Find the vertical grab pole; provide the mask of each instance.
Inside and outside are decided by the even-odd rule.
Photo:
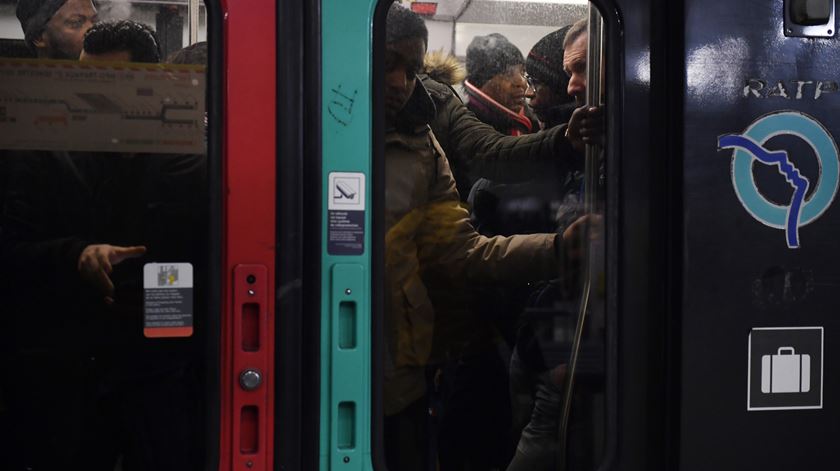
[[[198,42],[199,16],[200,0],[189,0],[188,5],[188,18],[189,40],[189,46]]]
[[[589,303],[592,270],[589,254],[589,240],[587,232],[582,245],[584,254],[583,283],[574,337],[563,390],[563,406],[558,437],[558,469],[562,471],[566,469],[568,429],[575,375],[584,325]],[[600,106],[602,102],[602,74],[603,24],[601,15],[597,8],[590,3],[589,10],[588,27],[587,74],[586,106]],[[584,215],[592,215],[595,211],[600,167],[599,162],[602,151],[601,146],[596,144],[586,145],[585,158]]]

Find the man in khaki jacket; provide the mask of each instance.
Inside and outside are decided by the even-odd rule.
[[[556,278],[570,247],[563,240],[576,241],[573,235],[583,224],[573,224],[564,237],[554,234],[538,234],[488,238],[478,234],[469,222],[469,212],[462,207],[449,164],[427,123],[434,117],[435,109],[429,94],[416,76],[422,69],[428,34],[421,18],[412,12],[393,4],[387,18],[385,99],[387,131],[385,141],[386,171],[386,293],[385,430],[386,460],[390,470],[427,469],[428,431],[426,427],[426,383],[425,370],[431,349],[435,322],[435,312],[420,276],[423,270],[444,269],[450,276],[479,281],[523,281]]]

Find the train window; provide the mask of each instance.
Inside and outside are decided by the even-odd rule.
[[[206,435],[217,426],[206,419],[207,410],[217,408],[209,380],[218,361],[207,354],[217,336],[219,307],[208,301],[218,281],[218,255],[209,221],[216,211],[210,204],[217,189],[218,153],[207,150],[207,34],[205,9],[196,2],[94,2],[87,0],[0,2],[0,253],[0,469],[199,469],[216,453]]]
[[[603,22],[597,9],[582,1],[452,1],[395,3],[389,7],[384,29],[384,99],[379,112],[384,118],[384,165],[384,191],[384,213],[378,213],[384,227],[382,427],[384,462],[390,470],[467,470],[596,469],[604,458],[606,442],[606,254],[604,216],[606,206],[605,121],[603,92]]]

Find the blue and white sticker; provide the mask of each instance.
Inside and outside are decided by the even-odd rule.
[[[327,247],[329,255],[360,255],[364,252],[365,232],[365,217],[366,201],[365,197],[366,183],[366,177],[364,173],[358,172],[330,172],[328,180],[328,188]]]
[[[765,115],[756,120],[741,134],[729,134],[718,137],[718,149],[734,149],[731,168],[732,182],[737,196],[744,207],[756,220],[770,227],[785,230],[787,247],[800,248],[799,228],[817,220],[831,205],[836,195],[840,178],[840,162],[838,158],[838,149],[834,139],[824,126],[814,118],[803,113],[792,111],[781,111]],[[803,175],[791,160],[786,151],[770,151],[763,147],[768,140],[779,135],[793,135],[805,141],[813,150],[818,160],[820,174],[817,182],[813,182]],[[754,162],[775,166],[777,170],[794,189],[791,200],[787,206],[778,205],[766,199],[759,191],[752,170]],[[805,198],[812,185],[816,185],[809,199]]]

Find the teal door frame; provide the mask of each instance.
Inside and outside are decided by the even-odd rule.
[[[326,0],[321,5],[322,55],[322,190],[322,246],[321,359],[320,470],[372,470],[371,443],[372,396],[371,357],[372,348],[371,295],[372,242],[373,96],[373,20],[378,0]]]

